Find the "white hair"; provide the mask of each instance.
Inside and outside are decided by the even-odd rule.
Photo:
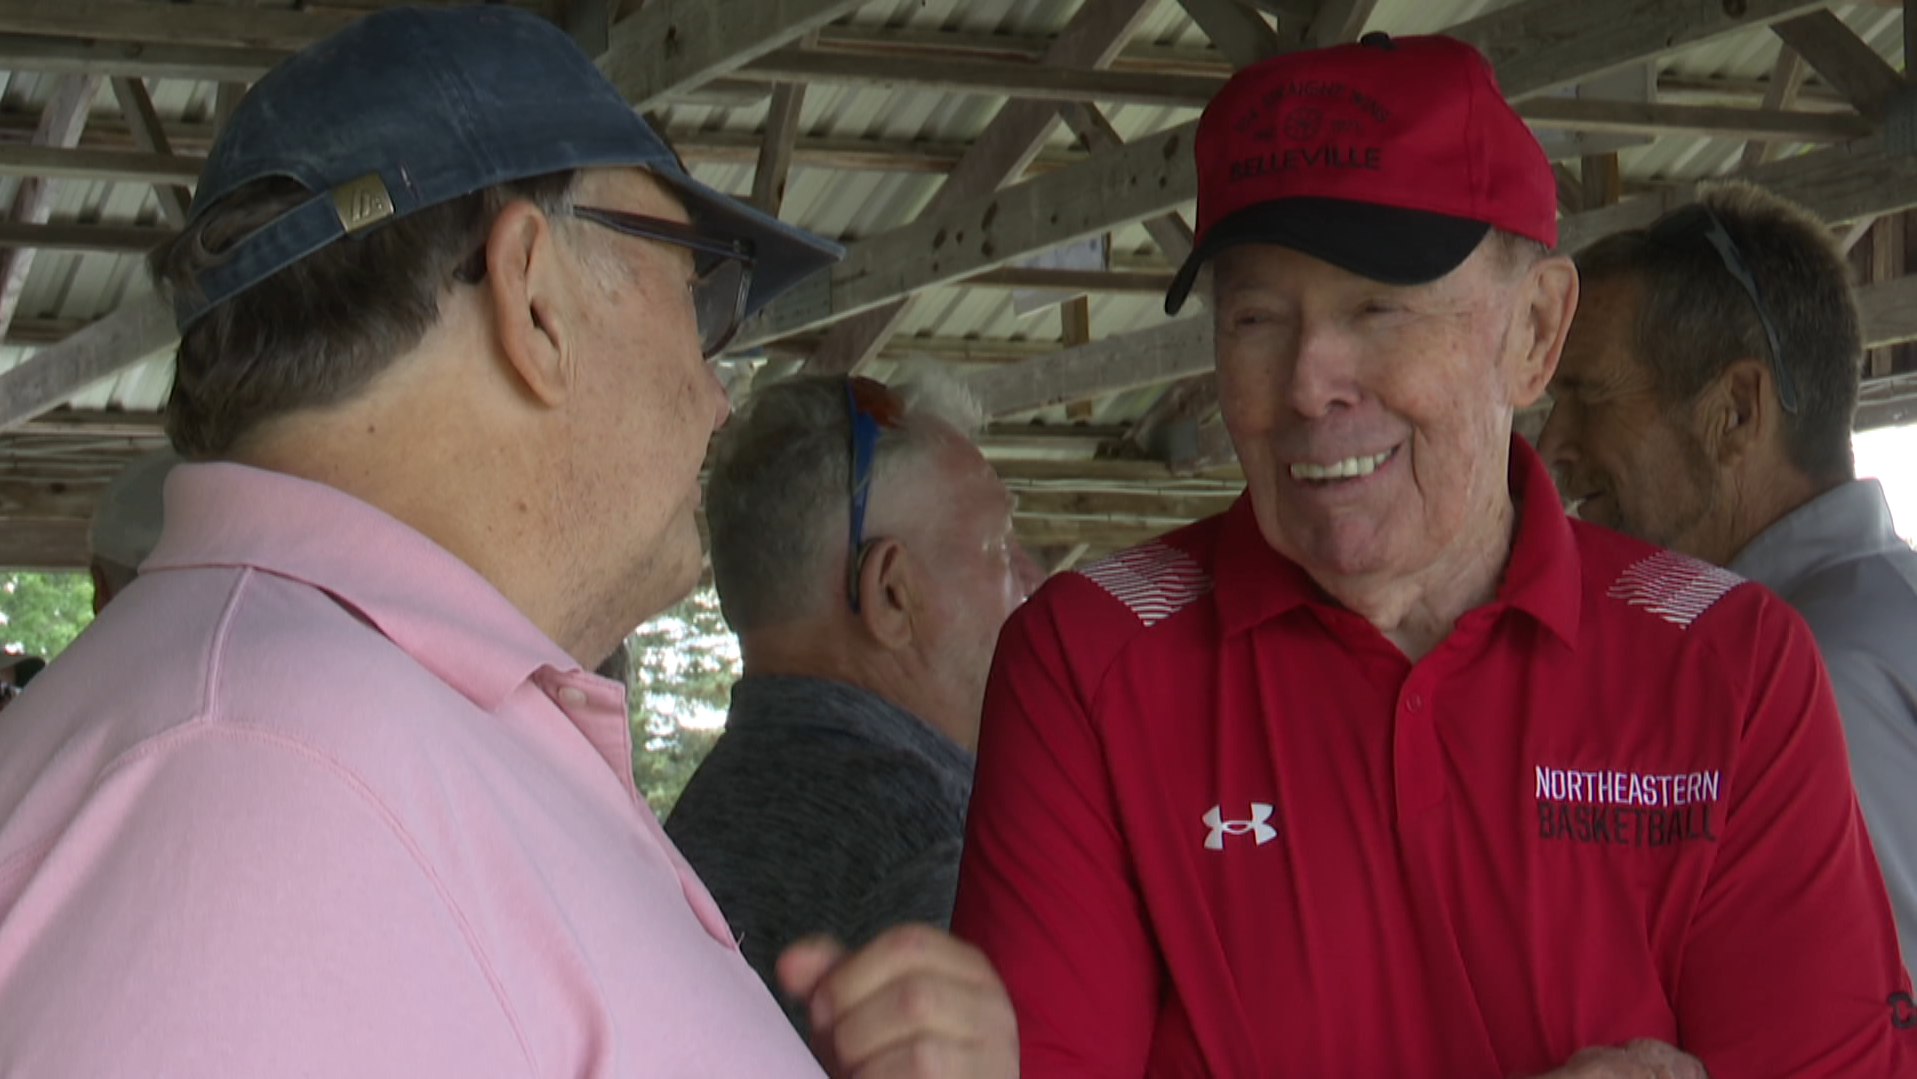
[[[719,435],[707,484],[706,503],[714,580],[727,621],[736,631],[786,622],[815,610],[821,602],[837,602],[843,585],[829,569],[844,538],[849,495],[851,430],[845,378],[836,376],[798,376],[756,389]],[[931,419],[973,438],[981,424],[982,408],[962,384],[946,376],[914,371],[912,381],[892,388],[903,408],[900,426],[883,428],[873,451],[874,481],[921,457],[939,438]]]

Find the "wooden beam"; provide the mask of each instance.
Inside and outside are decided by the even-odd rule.
[[[292,53],[291,49],[273,49],[166,45],[149,42],[108,40],[95,37],[69,39],[21,34],[0,34],[0,69],[62,74],[125,75],[159,78],[251,82]]]
[[[0,145],[0,175],[53,177],[114,182],[187,183],[195,181],[203,165],[203,159],[160,154],[89,149],[69,149],[30,145]]]
[[[1158,384],[1212,370],[1212,319],[1203,317],[1181,319],[1148,329],[1061,351],[1050,356],[981,372],[969,378],[966,383],[988,416],[1003,416]]]
[[[1879,218],[1871,233],[1871,246],[1867,280],[1872,284],[1885,283],[1905,276],[1904,223],[1900,214]],[[1870,376],[1881,377],[1891,375],[1893,366],[1893,345],[1882,345],[1869,349],[1867,356],[1867,372]]]
[[[957,56],[1040,62],[1056,41],[1056,36],[926,30],[895,27],[876,27],[840,24],[825,27],[818,33],[820,50],[932,57]],[[1115,69],[1191,74],[1229,74],[1231,64],[1214,49],[1159,44],[1147,41],[1135,41],[1125,44],[1109,63]]]
[[[1779,52],[1761,107],[1767,111],[1787,111],[1792,108],[1800,92],[1809,69],[1797,52],[1787,44],[1780,44]],[[1753,138],[1747,144],[1741,156],[1741,168],[1753,168],[1769,160],[1774,144],[1771,140]]]
[[[1901,9],[1903,15],[1902,28],[1904,67],[1907,77],[1912,68],[1913,62],[1917,62],[1917,0],[1902,0]]]
[[[1079,460],[1031,459],[1011,459],[993,462],[994,469],[1009,488],[1022,494],[1030,485],[1060,481],[1144,484],[1158,487],[1177,482],[1200,482],[1195,478],[1174,476],[1164,461],[1093,459]],[[1203,477],[1204,481],[1243,484],[1242,470],[1234,463],[1211,471]]]
[[[786,49],[756,61],[738,74],[767,81],[800,80],[858,86],[906,88],[939,93],[974,93],[1035,100],[1090,101],[1201,109],[1223,85],[1223,77],[1089,70],[994,60],[837,55]],[[1517,111],[1535,127],[1599,134],[1679,135],[1809,142],[1835,142],[1861,137],[1875,130],[1869,121],[1856,116],[1823,114],[1581,98],[1536,98],[1520,103]]]
[[[1586,81],[1591,77],[1638,63],[1662,59],[1723,36],[1821,9],[1824,3],[1795,0],[1639,0],[1625,10],[1615,3],[1592,3],[1587,0],[1523,0],[1444,31],[1474,45],[1492,62],[1500,86],[1509,99],[1519,100]]]
[[[152,294],[145,294],[56,345],[46,347],[12,368],[0,373],[0,431],[9,430],[52,409],[90,385],[171,347],[177,340],[171,308]]]
[[[1587,209],[1613,205],[1622,199],[1622,189],[1619,158],[1616,153],[1584,157],[1581,166],[1583,204]]]
[[[1191,197],[1194,185],[1190,145],[1193,125],[1188,124],[1130,144],[1086,164],[1046,175],[923,217],[897,229],[849,246],[844,260],[816,279],[828,296],[822,305],[815,296],[776,304],[740,332],[740,347],[883,306],[929,287],[945,284],[1020,258],[1159,215]]]
[[[1323,47],[1357,40],[1363,32],[1375,9],[1377,0],[1322,0],[1305,36],[1305,44],[1309,47]]]
[[[1086,516],[1172,518],[1189,521],[1223,512],[1236,500],[1237,492],[1226,490],[1198,491],[1079,491],[1047,489],[1018,491],[1018,513],[1036,517],[1082,517]]]
[[[1111,152],[1123,146],[1124,142],[1110,122],[1096,106],[1088,103],[1076,103],[1063,106],[1060,111],[1067,124],[1093,154]],[[1168,262],[1174,266],[1181,265],[1190,254],[1195,243],[1193,230],[1176,211],[1145,220],[1144,227]]]
[[[968,287],[1047,290],[1059,292],[1162,296],[1169,290],[1173,277],[1171,272],[1093,271],[1007,266],[973,275],[956,283]]]
[[[168,156],[173,154],[164,129],[143,79],[129,76],[116,76],[111,79],[114,92],[137,148],[145,153]],[[160,184],[153,189],[163,217],[176,228],[184,226],[192,196],[190,189],[180,185]]]
[[[729,0],[725,4],[704,0],[653,0],[635,13],[614,24],[610,36],[611,46],[599,62],[602,71],[636,109],[647,111],[668,103],[676,94],[730,72],[826,24],[860,6],[861,0]]]
[[[1832,86],[1849,99],[1859,113],[1875,121],[1882,121],[1888,97],[1902,85],[1902,77],[1836,15],[1827,9],[1775,23],[1771,29]]]
[[[1030,101],[1012,101],[1003,106],[922,212],[922,217],[950,212],[1019,178],[1042,148],[1060,118],[1052,105]],[[1042,61],[1046,66],[1096,68],[1107,64],[1125,46],[1152,5],[1152,0],[1099,0],[1082,5],[1047,49]],[[918,290],[907,288],[885,297],[859,317],[834,328],[808,362],[806,371],[823,374],[843,374],[854,370],[874,356],[903,321],[912,294]],[[790,300],[785,308],[773,307],[759,323],[767,327],[789,317]]]
[[[1837,240],[1837,245],[1841,254],[1847,258],[1859,242],[1867,235],[1879,219],[1875,215],[1854,220],[1842,231]]]
[[[793,156],[805,94],[805,86],[801,83],[781,83],[774,89],[763,136],[763,145],[757,162],[751,199],[754,205],[774,218],[780,215]]]
[[[0,530],[0,567],[18,570],[49,570],[56,571],[84,569],[88,563],[87,522],[71,520],[20,520],[7,522]]]
[[[1890,281],[1868,284],[1857,289],[1856,293],[1866,348],[1880,349],[1917,340],[1917,277],[1905,276]]]
[[[1189,143],[1196,127],[1189,123],[1131,143],[1117,152],[959,204],[932,210],[906,226],[850,245],[844,262],[774,304],[742,330],[736,345],[741,348],[887,306],[915,293],[1094,234],[1163,214],[1196,197]],[[1497,75],[1507,94],[1518,101],[1608,71],[1657,58],[1739,30],[1798,14],[1819,5],[1785,0],[1738,0],[1742,15],[1729,16],[1719,4],[1685,0],[1662,3],[1644,17],[1620,19],[1611,7],[1582,0],[1524,0],[1449,31],[1484,48],[1498,64]]]
[[[0,222],[0,248],[16,251],[59,250],[124,254],[144,254],[176,234],[176,230],[141,226],[120,226],[66,223],[25,224]]]
[[[1828,222],[1839,223],[1917,207],[1917,156],[1885,153],[1881,138],[1873,137],[1769,163],[1739,175],[1801,205]],[[1610,232],[1646,226],[1667,209],[1692,200],[1695,185],[1676,185],[1657,193],[1629,199],[1614,206],[1589,211],[1560,220],[1559,248],[1571,252]]]
[[[1282,47],[1278,33],[1261,15],[1230,0],[1178,0],[1179,4],[1207,36],[1215,48],[1229,60],[1233,67],[1244,67],[1280,52]]]
[[[1086,101],[1166,107],[1202,108],[1223,84],[1223,77],[1115,71],[991,60],[951,58],[932,61],[908,56],[852,55],[785,49],[741,67],[736,76],[770,82],[797,81],[875,88],[900,88],[939,93],[968,93],[1062,102]]]
[[[98,76],[62,75],[43,109],[33,142],[42,147],[63,149],[75,146],[86,123],[92,101],[97,95],[102,80]],[[50,217],[55,201],[58,181],[39,177],[24,179],[16,189],[5,228],[40,228]],[[34,249],[14,248],[0,253],[0,339],[4,335],[17,311],[35,255]]]
[[[1676,135],[1784,142],[1840,142],[1868,136],[1875,128],[1868,120],[1854,115],[1800,113],[1771,109],[1748,109],[1575,98],[1535,98],[1516,105],[1516,112],[1535,127],[1594,133]]]
[[[0,519],[7,522],[6,528],[21,520],[57,520],[88,522],[105,484],[77,484],[34,482],[0,479]]]
[[[138,43],[144,46],[230,46],[240,42],[251,48],[289,53],[342,28],[362,14],[332,9],[247,8],[211,5],[145,3],[126,0],[0,0],[0,33]]]
[[[1059,341],[943,337],[937,336],[893,336],[879,352],[879,357],[893,359],[929,358],[953,365],[994,365],[1017,362],[1057,352],[1063,347]],[[816,352],[822,340],[821,334],[805,334],[770,342],[765,347],[769,354],[807,356]]]

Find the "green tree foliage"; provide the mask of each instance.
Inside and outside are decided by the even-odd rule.
[[[721,733],[732,683],[739,677],[740,663],[736,640],[724,623],[715,591],[706,586],[636,631],[626,642],[634,669],[629,699],[635,781],[653,810],[663,821],[685,784]]]
[[[0,573],[0,620],[5,626],[0,632],[0,644],[8,652],[23,652],[51,659],[71,643],[92,620],[92,584],[86,573]]]

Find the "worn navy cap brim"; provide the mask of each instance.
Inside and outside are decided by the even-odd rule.
[[[651,171],[680,197],[692,222],[721,235],[749,241],[754,247],[754,267],[744,313],[749,318],[791,287],[842,259],[845,250],[841,245],[778,220],[691,177],[673,163],[652,166]]]
[[[755,257],[749,312],[843,255],[839,246],[774,219],[687,176],[674,154],[561,29],[529,12],[497,4],[445,8],[394,7],[375,11],[275,66],[244,96],[210,151],[189,214],[189,225],[228,195],[271,177],[293,180],[315,194],[239,239],[174,298],[176,323],[183,332],[210,310],[330,243],[379,227],[421,209],[510,181],[580,169],[634,167],[652,170],[682,198],[698,223],[753,244]]]
[[[1245,244],[1270,244],[1294,249],[1358,275],[1390,285],[1419,285],[1445,276],[1468,259],[1491,228],[1486,222],[1394,206],[1323,197],[1299,197],[1267,201],[1240,209],[1214,224],[1199,241],[1176,275],[1165,299],[1165,312],[1174,316],[1182,308],[1203,265],[1222,251]]]

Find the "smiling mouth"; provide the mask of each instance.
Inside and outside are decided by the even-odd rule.
[[[1395,448],[1378,454],[1352,457],[1324,465],[1306,462],[1292,463],[1288,468],[1293,479],[1320,485],[1355,479],[1370,475],[1396,455],[1399,449]]]

